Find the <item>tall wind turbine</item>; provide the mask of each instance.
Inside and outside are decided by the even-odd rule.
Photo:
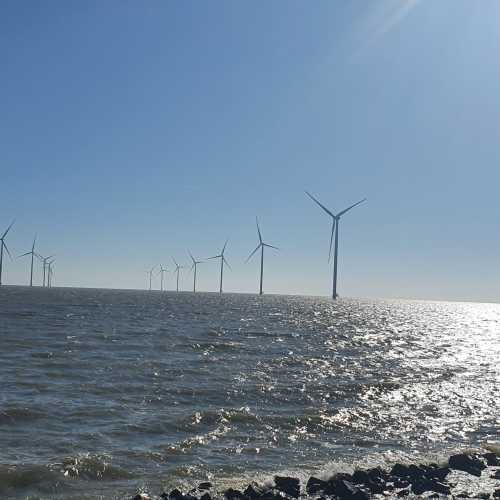
[[[39,256],[40,260],[41,259],[43,266],[43,287],[47,286],[46,285],[46,271],[48,263],[48,261],[55,255],[50,255],[52,256],[45,257]]]
[[[203,261],[199,261],[195,260],[195,259],[189,250],[188,251],[189,255],[193,263],[191,267],[191,270],[194,270],[193,292],[194,294],[196,291],[196,285],[197,269],[197,265],[201,263],[203,263]]]
[[[160,270],[158,274],[161,274],[161,286],[160,290],[163,291],[164,275],[165,272],[168,272],[168,270],[167,268],[163,268],[163,267],[160,263]]]
[[[12,257],[8,248],[4,240],[9,231],[15,222],[13,221],[8,227],[0,238],[0,286],[2,285],[2,281],[3,259],[3,254],[4,248],[11,259],[12,259]]]
[[[33,274],[34,256],[38,256],[34,250],[35,248],[36,239],[36,235],[35,234],[31,251],[28,252],[19,256],[20,257],[31,255],[31,263],[30,282],[30,287],[34,286],[33,285]]]
[[[153,290],[152,289],[152,278],[153,272],[156,267],[156,265],[155,265],[148,271],[145,272],[149,275],[149,291]]]
[[[184,267],[185,266],[181,266],[176,262],[175,258],[172,257],[173,260],[175,265],[175,270],[173,271],[177,274],[176,279],[176,291],[179,292],[179,277],[180,269],[183,269]]]
[[[224,254],[228,241],[227,239],[224,245],[220,254],[212,257],[209,257],[209,259],[215,259],[219,258],[221,259],[220,268],[220,289],[219,291],[222,295],[223,291],[223,276],[224,264],[225,264],[231,269],[226,259],[225,258]]]
[[[338,250],[338,238],[340,218],[347,212],[358,205],[367,200],[365,198],[357,202],[336,214],[334,214],[322,204],[312,195],[306,191],[306,194],[329,215],[332,219],[332,225],[330,241],[329,254],[329,262],[331,258],[332,245],[334,236],[335,233],[334,259],[333,272],[333,277],[332,298],[335,300],[337,297],[337,272]]]
[[[52,278],[54,273],[52,268],[52,264],[55,262],[55,258],[47,263],[47,270],[48,268],[47,275],[47,287],[51,288],[52,286]]]
[[[256,222],[259,240],[259,245],[255,249],[249,256],[246,261],[247,263],[253,255],[261,248],[261,255],[260,276],[260,284],[259,295],[263,295],[263,276],[264,254],[264,247],[272,248],[278,250],[278,248],[266,243],[263,241],[257,217],[256,218]]]

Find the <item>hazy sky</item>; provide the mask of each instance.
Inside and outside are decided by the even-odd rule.
[[[146,1],[81,1],[19,2],[15,0],[0,3],[0,220],[1,232],[14,217],[17,221],[7,241],[14,254],[27,252],[37,231],[41,254],[57,253],[57,285],[140,288],[147,285],[146,270],[158,262],[171,266],[171,256],[188,265],[187,248],[198,258],[214,255],[229,236],[227,257],[234,270],[226,274],[227,291],[257,291],[259,258],[243,263],[257,243],[254,216],[259,215],[265,240],[281,249],[267,252],[264,290],[270,293],[330,294],[331,272],[327,261],[330,221],[304,194],[307,188],[335,212],[365,196],[369,201],[346,215],[341,224],[339,291],[340,295],[500,301],[500,2],[459,0],[303,1],[242,2]],[[4,282],[22,284],[28,282],[28,259],[5,262]],[[218,268],[214,262],[199,267],[199,289],[217,290]],[[183,287],[190,287],[192,278],[185,273]]]

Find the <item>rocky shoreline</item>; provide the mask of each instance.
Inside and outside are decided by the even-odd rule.
[[[378,467],[364,470],[357,470],[353,473],[338,473],[327,479],[322,479],[312,476],[302,485],[299,479],[287,476],[275,476],[273,484],[249,484],[244,490],[228,489],[222,492],[216,491],[211,482],[204,482],[188,492],[182,492],[177,489],[154,496],[142,492],[134,496],[129,500],[283,500],[306,499],[324,500],[328,499],[351,500],[364,500],[372,498],[472,498],[491,499],[500,498],[500,456],[492,452],[486,453],[463,453],[450,456],[446,465],[430,464],[411,465],[396,463],[389,471]]]

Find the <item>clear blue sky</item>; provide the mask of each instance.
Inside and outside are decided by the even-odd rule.
[[[336,212],[366,195],[369,201],[344,217],[341,229],[339,291],[340,295],[500,301],[500,1],[435,0],[215,2],[173,1],[88,1],[14,2],[0,4],[0,167],[1,171],[0,226],[17,219],[7,242],[16,255],[29,250],[34,232],[38,232],[40,253],[57,253],[57,283],[61,285],[140,288],[146,286],[146,269],[157,263],[171,265],[171,255],[186,265],[188,247],[196,257],[212,256],[229,236],[227,257],[234,270],[227,273],[227,291],[257,291],[258,259],[242,263],[257,243],[254,218],[258,214],[265,239],[282,250],[267,253],[264,289],[270,293],[330,294],[330,270],[327,260],[330,221],[302,192],[307,188]],[[28,260],[6,261],[4,282],[27,283]],[[199,289],[217,290],[217,265],[213,262],[199,268]],[[191,277],[184,276],[183,287],[191,287]]]

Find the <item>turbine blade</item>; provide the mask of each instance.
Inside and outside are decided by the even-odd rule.
[[[227,245],[228,241],[228,239],[227,239],[224,245],[222,250],[221,255],[223,255]]]
[[[341,216],[356,206],[366,201],[366,198],[363,199],[355,203],[337,214],[337,217],[339,217]]]
[[[18,258],[29,255],[31,255],[32,252],[31,251],[24,254],[18,256]]]
[[[262,243],[263,242],[260,229],[258,221],[258,219],[256,216],[256,222],[258,233],[260,243]]]
[[[193,262],[194,264],[195,260],[193,256],[189,250],[188,249],[188,253],[191,258],[191,259]]]
[[[213,257],[208,257],[207,260],[212,259],[214,259],[223,257],[222,253],[221,255],[211,256]]]
[[[4,247],[11,260],[12,260],[12,256],[7,246],[3,240],[2,241],[3,247]]]
[[[9,232],[15,221],[14,219],[3,234],[1,238],[0,239],[3,240],[6,236],[8,232]]]
[[[329,255],[328,260],[330,263],[331,257],[332,248],[334,233],[336,225],[336,218],[333,218],[332,222],[332,226],[330,242],[329,249]]]
[[[257,251],[262,245],[262,243],[259,243],[259,244],[255,249],[249,256],[246,260],[245,262],[248,262],[250,259]]]
[[[174,262],[176,266],[177,268],[178,266],[178,264],[174,257],[172,257],[172,259]]]
[[[271,245],[269,244],[263,243],[263,247],[264,246],[278,250],[279,250],[279,248]]]
[[[226,257],[223,257],[223,261],[227,267],[231,270],[232,270],[232,268],[229,264],[225,258]]]
[[[311,194],[307,191],[304,192],[316,203],[328,214],[332,217],[335,218],[336,216],[328,209],[322,204]]]

